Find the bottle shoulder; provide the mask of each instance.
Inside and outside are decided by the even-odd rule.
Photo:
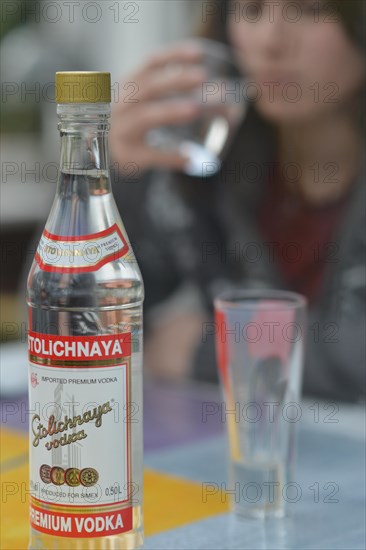
[[[97,308],[102,307],[125,307],[129,304],[143,303],[144,289],[141,274],[125,229],[112,196],[102,203],[98,202],[99,207],[89,212],[88,216],[71,215],[71,206],[67,204],[64,210],[57,205],[52,209],[42,236],[29,274],[27,288],[28,304],[45,307]]]
[[[82,272],[77,273],[71,272],[66,273],[55,271],[44,271],[34,259],[28,278],[27,287],[27,298],[28,304],[35,307],[91,309],[96,308],[110,308],[127,307],[142,304],[144,297],[144,287],[142,279],[137,263],[127,262],[120,259],[106,264],[96,271]]]

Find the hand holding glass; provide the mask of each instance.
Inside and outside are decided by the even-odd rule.
[[[206,177],[214,174],[220,169],[223,158],[245,113],[246,105],[243,99],[244,81],[233,61],[233,54],[229,48],[222,44],[211,40],[203,39],[197,39],[192,42],[202,49],[202,58],[199,65],[205,69],[207,77],[200,87],[191,92],[171,94],[163,100],[178,101],[189,97],[199,104],[201,112],[200,116],[192,122],[183,124],[166,126],[153,129],[148,132],[146,137],[147,143],[151,146],[166,150],[175,150],[188,159],[184,170],[188,175]],[[180,70],[175,66],[172,70]]]

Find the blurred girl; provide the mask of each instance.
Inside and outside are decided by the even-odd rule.
[[[190,99],[188,93],[206,80],[204,70],[199,64],[202,53],[198,45],[187,43],[154,56],[140,69],[125,80],[138,84],[137,103],[119,103],[115,108],[111,134],[112,160],[121,167],[115,193],[142,271],[146,288],[146,365],[150,371],[164,377],[177,379],[189,376],[209,380],[216,378],[212,330],[207,325],[212,319],[212,299],[220,290],[235,286],[243,288],[286,288],[308,296],[310,307],[307,354],[304,376],[304,391],[329,398],[355,400],[365,395],[365,308],[366,288],[365,183],[363,177],[365,59],[364,54],[364,1],[314,2],[310,0],[268,2],[243,0],[202,2],[203,35],[230,44],[239,68],[259,90],[219,173],[208,179],[190,177],[180,173],[187,159],[174,152],[154,150],[146,144],[145,134],[151,128],[193,120],[200,115],[200,107]],[[131,183],[128,175],[128,163],[137,163],[141,180]],[[187,91],[186,100],[174,103],[164,99],[168,93]]]

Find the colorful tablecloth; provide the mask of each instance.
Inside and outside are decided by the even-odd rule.
[[[289,516],[281,520],[239,520],[229,513],[229,497],[220,489],[226,487],[226,442],[223,425],[218,414],[203,419],[203,404],[219,402],[220,398],[216,388],[195,385],[177,388],[149,385],[145,392],[145,499],[144,503],[146,548],[151,550],[176,549],[304,549],[356,550],[365,548],[365,410],[361,407],[338,406],[335,423],[323,422],[329,412],[324,403],[306,403],[302,406],[303,416],[300,428],[297,483],[301,489],[301,497],[289,506]],[[1,465],[1,550],[22,550],[28,547],[28,439],[22,411],[26,406],[26,397],[15,400],[2,400]],[[203,499],[203,489],[209,482],[219,490]],[[317,423],[315,414],[317,406],[320,415]]]

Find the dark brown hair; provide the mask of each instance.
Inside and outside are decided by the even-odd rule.
[[[366,52],[366,4],[365,0],[334,0],[324,3],[324,13],[319,15],[320,19],[326,17],[330,21],[339,21],[343,23],[354,42]],[[201,20],[201,24],[197,34],[204,37],[227,43],[228,41],[226,24],[228,12],[228,8],[232,2],[234,5],[236,0],[214,0],[210,1],[202,2]],[[257,6],[257,2],[253,1],[252,4]],[[314,18],[316,13],[314,7]]]

